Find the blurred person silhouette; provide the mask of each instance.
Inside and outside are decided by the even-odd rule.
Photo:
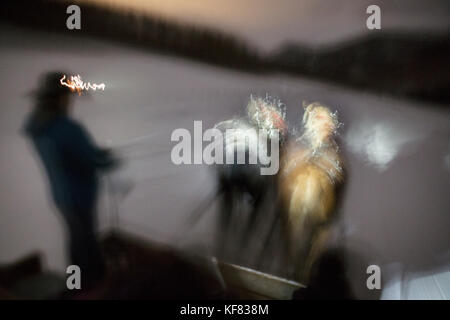
[[[109,150],[97,147],[83,126],[70,117],[70,107],[73,93],[68,87],[61,85],[60,80],[65,73],[59,72],[48,72],[41,77],[38,89],[32,92],[35,101],[33,109],[25,122],[24,131],[31,141],[43,165],[48,178],[52,198],[57,208],[63,217],[68,229],[68,244],[71,264],[78,265],[82,273],[82,290],[91,287],[104,276],[105,266],[96,236],[96,205],[99,188],[98,173],[102,170],[108,170],[117,166],[118,162]]]

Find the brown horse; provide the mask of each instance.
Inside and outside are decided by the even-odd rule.
[[[330,224],[336,208],[337,196],[337,188],[342,184],[344,179],[342,163],[334,137],[339,124],[336,114],[331,112],[328,108],[317,103],[306,106],[303,121],[303,134],[288,146],[282,160],[279,178],[280,199],[284,230],[284,235],[289,256],[294,265],[295,278],[303,283],[307,283],[313,264],[322,252],[328,236]]]

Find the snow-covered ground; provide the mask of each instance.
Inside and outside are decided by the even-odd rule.
[[[450,214],[450,113],[427,104],[396,99],[286,75],[261,76],[231,71],[182,59],[152,54],[97,41],[51,35],[3,27],[0,36],[0,95],[1,99],[0,114],[0,263],[11,261],[35,248],[45,253],[49,267],[64,271],[64,234],[60,219],[51,206],[47,195],[45,177],[20,129],[32,103],[25,93],[35,87],[39,75],[47,70],[60,69],[82,75],[85,80],[106,83],[106,91],[75,99],[74,113],[88,128],[98,143],[118,146],[150,134],[148,138],[139,140],[132,146],[121,149],[127,160],[119,178],[134,182],[127,196],[117,198],[121,227],[143,236],[185,247],[195,247],[201,252],[210,252],[215,232],[213,209],[194,230],[185,231],[185,219],[190,210],[210,192],[215,184],[209,167],[200,165],[176,166],[170,161],[170,152],[175,143],[170,142],[171,132],[178,127],[193,130],[193,120],[202,120],[204,129],[212,127],[214,123],[242,113],[250,94],[270,94],[279,97],[287,106],[288,119],[291,125],[298,125],[302,115],[301,100],[321,101],[339,112],[340,121],[344,123],[340,137],[349,173],[340,226],[343,236],[343,242],[356,262],[349,267],[358,296],[371,296],[365,288],[366,266],[374,263],[382,266],[399,262],[405,270],[432,270],[448,263]],[[105,226],[110,203],[105,195],[100,204],[101,218]],[[389,280],[389,272],[383,274],[383,280]]]

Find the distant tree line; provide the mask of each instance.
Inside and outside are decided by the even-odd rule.
[[[178,55],[206,62],[228,67],[254,71],[262,68],[263,62],[255,50],[249,47],[245,42],[225,33],[191,25],[177,23],[158,17],[145,15],[139,12],[127,10],[118,11],[111,8],[86,3],[82,5],[81,16],[82,26],[81,30],[71,31],[66,28],[66,8],[72,3],[63,1],[28,0],[16,0],[12,1],[2,1],[0,14],[2,21],[64,34],[85,35],[111,40],[120,43],[170,54]]]
[[[208,63],[249,72],[284,72],[352,86],[362,89],[436,102],[448,106],[450,102],[450,37],[450,31],[441,34],[415,33],[398,33],[379,31],[344,42],[315,50],[295,44],[286,44],[273,54],[261,55],[257,50],[241,39],[223,32],[191,25],[179,23],[129,10],[119,10],[86,3],[82,4],[82,29],[70,32],[66,27],[66,9],[70,2],[51,0],[16,0],[0,2],[0,15],[2,22],[65,34],[85,35],[162,53],[180,56]]]
[[[433,34],[423,33],[399,33],[391,32],[381,33],[377,32],[334,45],[314,50],[293,44],[287,44],[270,57],[272,67],[288,73],[299,74],[349,85],[363,89],[423,100],[431,101],[449,106],[450,100],[450,33]]]

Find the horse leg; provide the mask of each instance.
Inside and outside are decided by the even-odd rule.
[[[224,257],[226,252],[225,252],[227,245],[228,236],[229,232],[231,219],[234,212],[234,202],[233,191],[227,188],[223,190],[222,195],[222,201],[219,215],[218,220],[218,230],[217,253],[218,257]]]
[[[287,241],[288,257],[293,266],[293,278],[303,284],[308,280],[305,277],[305,268],[312,244],[314,237],[314,230],[311,225],[307,225],[305,220],[304,220],[296,226],[288,225],[286,235]]]
[[[263,202],[264,202],[264,198],[263,194],[258,194],[255,199],[252,205],[252,207],[245,223],[245,225],[241,239],[241,250],[244,250],[248,245],[252,234],[258,222],[258,217],[259,217]]]
[[[313,268],[325,249],[327,240],[329,236],[330,232],[329,227],[319,226],[315,231],[312,237],[311,241],[311,245],[308,253],[306,257],[304,266],[302,269],[302,273],[301,277],[306,281],[310,278]]]
[[[274,218],[265,237],[262,249],[261,250],[256,262],[257,268],[258,269],[260,269],[265,256],[268,250],[270,243],[271,243],[275,233],[275,231],[279,225],[281,221],[281,217],[279,213],[274,215]]]

